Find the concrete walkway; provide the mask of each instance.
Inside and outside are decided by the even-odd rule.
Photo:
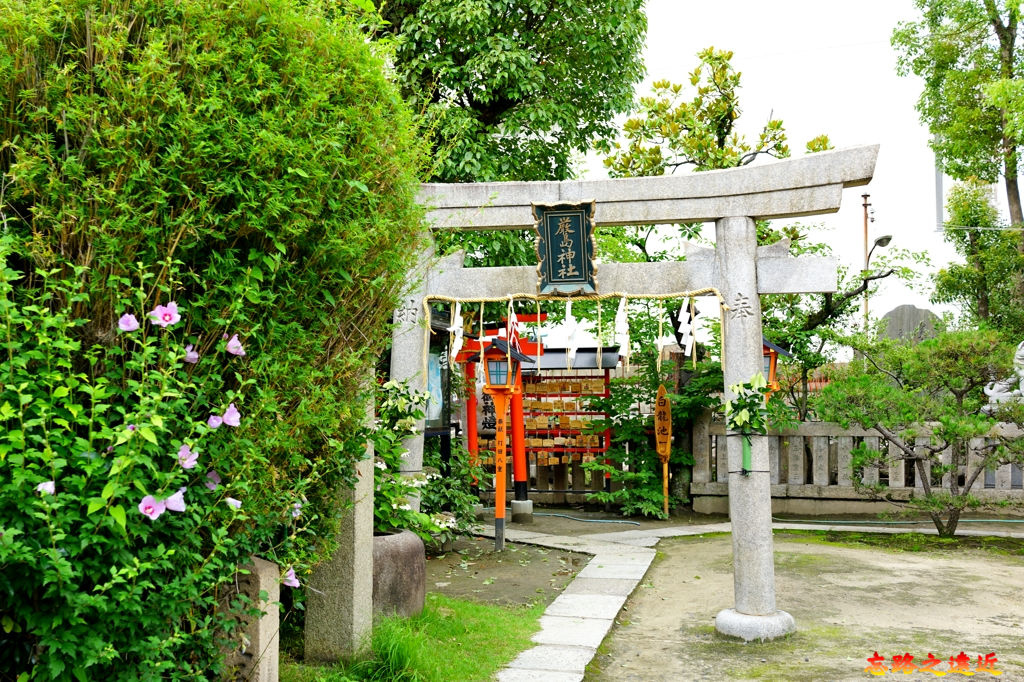
[[[532,637],[537,646],[523,652],[497,675],[499,682],[579,682],[626,600],[644,577],[656,553],[653,548],[662,538],[731,532],[731,523],[716,523],[566,536],[505,528],[506,541],[572,551],[593,555],[587,565],[548,607],[540,620],[541,630]],[[909,529],[889,527],[785,523],[773,523],[773,530],[817,530],[880,533],[903,533]],[[1022,532],[966,529],[958,531],[958,535],[1024,537]],[[493,527],[485,526],[478,535],[493,537]],[[914,528],[915,533],[936,534],[934,529]]]

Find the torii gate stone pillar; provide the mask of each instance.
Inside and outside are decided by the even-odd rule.
[[[763,165],[685,175],[588,181],[431,184],[422,186],[419,201],[430,208],[428,215],[434,229],[532,229],[531,204],[570,203],[596,199],[595,222],[597,226],[716,222],[716,248],[689,255],[685,262],[617,264],[598,264],[598,292],[635,296],[671,294],[715,286],[730,306],[724,320],[724,381],[727,399],[729,385],[747,382],[762,369],[762,334],[759,294],[835,291],[836,265],[834,258],[788,256],[788,243],[756,247],[755,220],[816,215],[838,211],[844,188],[867,184],[872,176],[878,149],[877,145],[825,152]],[[752,439],[752,470],[743,475],[740,438],[727,438],[729,505],[733,542],[735,607],[718,613],[715,626],[721,633],[747,640],[775,638],[796,630],[792,616],[776,608],[768,450],[764,437]],[[395,318],[391,371],[394,379],[410,379],[412,387],[426,390],[422,364],[426,340],[422,310],[424,297],[485,298],[537,292],[536,267],[463,268],[461,253],[436,261],[426,253]],[[422,437],[407,441],[406,470],[411,473],[422,469]]]

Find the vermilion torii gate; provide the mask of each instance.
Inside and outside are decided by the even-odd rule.
[[[687,175],[586,181],[425,184],[418,200],[428,207],[432,229],[487,230],[533,228],[531,205],[597,200],[596,226],[702,222],[716,222],[716,246],[689,256],[685,262],[598,265],[599,293],[632,296],[658,296],[713,287],[721,293],[729,308],[723,319],[724,388],[729,399],[728,386],[749,381],[762,367],[762,330],[759,294],[836,291],[836,264],[834,258],[789,256],[786,243],[757,248],[754,220],[799,217],[838,211],[844,188],[866,185],[872,177],[878,149],[877,145],[825,152],[756,166]],[[796,629],[791,615],[776,608],[775,595],[768,449],[764,438],[753,437],[752,472],[742,475],[740,439],[728,440],[729,508],[733,537],[735,607],[718,613],[715,625],[720,632],[747,640],[776,638]],[[463,268],[461,253],[438,260],[426,255],[411,281],[415,282],[395,317],[391,371],[394,379],[409,379],[414,388],[426,390],[422,359],[425,351],[424,300],[429,297],[461,299],[498,298],[538,292],[536,267]],[[413,473],[422,468],[422,437],[407,442],[406,472]]]

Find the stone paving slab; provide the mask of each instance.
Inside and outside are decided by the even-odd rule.
[[[594,553],[595,560],[603,564],[628,565],[648,565],[656,555],[656,551],[648,548],[636,548],[631,546],[623,545],[618,547],[618,550],[604,550]]]
[[[563,591],[563,595],[572,594],[595,595],[603,595],[628,597],[636,587],[637,581],[628,579],[586,578],[577,576]]]
[[[619,543],[589,539],[585,537],[555,536],[548,536],[543,539],[543,546],[572,551],[577,551],[592,554],[599,554],[609,552],[627,554],[636,549],[643,553],[643,548],[633,548]],[[539,537],[525,541],[531,543],[538,543]]]
[[[626,543],[632,540],[652,540],[656,542],[658,537],[649,531],[639,530],[626,530],[628,531],[596,533],[588,534],[581,536],[588,539],[619,543]]]
[[[560,672],[539,670],[506,668],[498,673],[497,678],[498,682],[582,682],[584,673]]]
[[[614,596],[595,594],[567,594],[563,593],[550,604],[545,612],[545,616],[560,616],[585,618],[614,619],[625,602],[626,596]]]
[[[644,537],[631,537],[622,539],[621,543],[625,545],[647,548],[652,548],[659,542],[661,538],[652,536],[648,536]]]
[[[662,538],[702,535],[709,533],[727,533],[731,532],[731,523],[722,523],[688,526],[658,528],[649,530],[643,532]]]
[[[582,677],[586,667],[596,653],[596,647],[557,645],[542,644],[522,652],[509,664],[509,668],[577,673]]]
[[[532,641],[539,644],[556,645],[566,645],[592,648],[596,650],[610,630],[613,620],[588,617],[572,617],[543,615],[540,620],[541,630],[532,637]]]
[[[731,532],[731,524],[723,523],[699,526],[671,527],[642,530],[631,530],[619,532],[587,534],[580,537],[596,541],[616,543],[623,543],[638,546],[653,547],[660,539],[673,537],[694,536],[710,533],[726,533]]]
[[[506,541],[512,541],[558,549],[589,554],[598,554],[609,552],[628,554],[635,552],[642,554],[651,551],[647,548],[633,547],[619,543],[597,540],[590,540],[583,536],[562,536],[548,535],[527,531],[520,531],[518,535],[512,536],[507,529],[505,536]],[[494,526],[484,526],[473,534],[485,537],[494,537]]]
[[[600,563],[595,558],[581,571],[576,575],[586,578],[599,578],[628,579],[638,581],[645,575],[649,565],[639,564],[622,564]]]

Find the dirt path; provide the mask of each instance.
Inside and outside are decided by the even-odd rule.
[[[449,596],[502,605],[523,605],[541,602],[548,604],[557,597],[573,578],[589,562],[590,556],[561,550],[506,542],[503,552],[494,552],[494,539],[481,537],[471,537],[458,539],[448,551],[434,553],[428,557],[426,585],[428,591],[440,592]]]
[[[587,680],[627,681],[632,680],[855,680],[878,679],[864,670],[876,650],[890,667],[894,656],[910,653],[918,664],[931,653],[943,661],[936,669],[949,670],[948,660],[962,651],[972,658],[970,669],[975,670],[978,656],[995,653],[1002,680],[1024,680],[1024,558],[976,550],[901,552],[830,545],[777,533],[776,548],[777,605],[795,617],[799,632],[779,642],[747,645],[720,637],[714,632],[714,614],[733,605],[731,539],[727,536],[665,540],[658,545],[659,557],[625,607],[588,671]],[[889,671],[884,677],[903,679],[933,679],[928,672],[917,671],[911,678]],[[975,680],[997,679],[986,673],[977,673]]]

